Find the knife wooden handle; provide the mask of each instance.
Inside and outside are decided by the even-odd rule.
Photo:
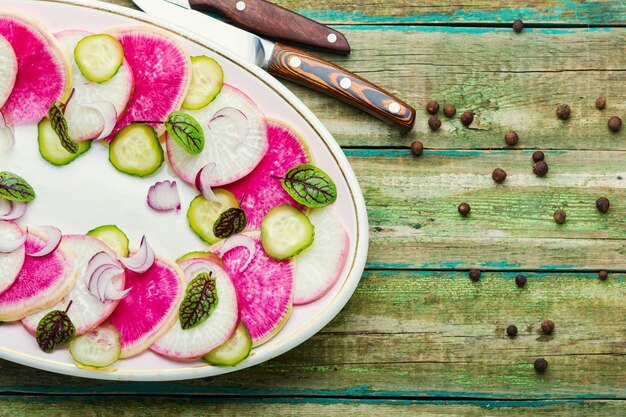
[[[236,25],[261,36],[288,43],[294,43],[307,46],[324,51],[345,54],[350,53],[350,47],[344,35],[328,27],[301,15],[264,0],[190,0],[190,5],[193,9],[212,12],[220,15],[226,18]]]
[[[273,74],[290,80],[330,95],[369,113],[399,128],[404,132],[410,131],[415,121],[415,110],[409,105],[391,94],[360,77],[342,68],[323,59],[288,46],[277,43],[273,53],[269,60],[268,71]]]

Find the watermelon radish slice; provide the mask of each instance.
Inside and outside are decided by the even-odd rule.
[[[2,36],[0,36],[0,109],[5,104],[11,93],[15,84],[18,68],[17,58],[11,44]]]
[[[258,346],[270,340],[282,327],[289,317],[292,309],[293,283],[293,265],[289,262],[283,262],[272,259],[264,251],[261,242],[259,233],[252,233],[248,235],[254,239],[256,248],[254,257],[245,269],[240,271],[241,267],[248,259],[247,249],[240,247],[235,248],[225,253],[222,258],[225,266],[225,270],[229,273],[236,289],[239,302],[240,318],[249,330],[254,346]],[[213,251],[218,251],[223,241],[212,247]]]
[[[261,160],[268,149],[268,145],[265,124],[262,112],[250,98],[234,87],[224,84],[222,90],[209,105],[199,110],[191,110],[185,111],[196,119],[204,129],[205,137],[205,145],[203,151],[197,155],[192,155],[174,141],[168,133],[166,142],[168,157],[170,164],[178,176],[185,181],[193,185],[198,172],[209,163],[217,163],[211,174],[211,187],[216,187],[236,181],[251,172]],[[242,118],[227,116],[228,113],[243,114]],[[241,127],[242,120],[248,126]],[[223,110],[229,109],[230,113]]]
[[[236,290],[228,274],[219,263],[208,260],[189,259],[178,264],[185,271],[186,279],[190,281],[202,272],[211,273],[216,280],[217,295],[219,300],[215,309],[208,319],[200,325],[191,329],[183,330],[179,321],[163,336],[152,345],[150,349],[160,354],[173,359],[189,359],[198,358],[206,354],[229,339],[236,327],[239,320],[239,315]]]
[[[336,211],[331,207],[312,210],[308,216],[315,229],[315,239],[311,246],[291,261],[294,266],[294,305],[306,304],[317,300],[329,291],[339,278],[343,270],[349,249],[349,237]]]
[[[87,285],[89,278],[85,276],[88,264],[92,257],[99,252],[105,251],[115,260],[115,254],[106,244],[93,237],[80,235],[69,235],[63,237],[62,241],[73,253],[78,273],[77,280],[73,288],[60,303],[44,311],[29,316],[22,320],[23,325],[31,332],[35,332],[39,322],[49,311],[56,310],[65,311],[69,301],[74,302],[68,314],[76,328],[76,335],[82,335],[104,322],[118,305],[119,301],[108,301],[103,303],[89,291]],[[121,272],[113,281],[115,289],[124,289],[125,276]]]
[[[93,33],[79,30],[61,31],[55,35],[68,57],[72,57],[72,72],[74,93],[71,100],[68,104],[65,114],[70,130],[70,136],[78,141],[97,138],[103,130],[105,121],[102,114],[97,110],[89,105],[94,103],[103,102],[110,103],[113,107],[118,119],[122,116],[132,96],[134,84],[133,73],[126,59],[115,76],[111,80],[101,83],[93,83],[86,79],[79,69],[73,57],[75,48],[79,41]]]
[[[125,57],[132,71],[134,78],[134,93],[126,111],[117,124],[113,131],[106,140],[112,140],[117,132],[131,123],[138,121],[165,121],[169,113],[180,109],[188,90],[191,80],[191,63],[190,58],[184,49],[173,39],[164,32],[147,27],[131,27],[116,30],[110,33],[121,43],[124,50]],[[162,124],[152,124],[160,136],[165,130]]]
[[[22,268],[25,258],[25,249],[23,245],[22,247],[10,253],[0,253],[0,294],[4,293],[14,282]],[[24,231],[17,224],[5,221],[0,221],[0,238],[11,240],[16,240],[24,235]]]
[[[248,220],[248,230],[259,230],[263,218],[271,208],[284,204],[288,204],[305,211],[305,207],[295,202],[283,188],[280,180],[271,177],[274,176],[283,177],[286,172],[294,166],[310,163],[311,159],[303,142],[291,129],[277,121],[267,120],[267,135],[269,143],[269,149],[261,161],[251,173],[242,179],[226,186],[224,188],[232,192],[240,202],[240,206],[246,213]]]
[[[74,260],[70,248],[62,241],[55,251],[45,256],[37,258],[26,256],[22,269],[12,286],[0,296],[0,321],[13,321],[46,309],[60,302],[75,284],[77,276]],[[27,253],[35,253],[47,245],[47,236],[38,230],[30,228],[28,232],[25,248]]]
[[[162,259],[157,258],[149,270],[141,274],[126,270],[126,287],[132,289],[128,296],[120,301],[117,307],[109,318],[109,322],[119,331],[122,347],[121,358],[128,358],[136,355],[147,349],[173,326],[178,318],[178,308],[184,296],[184,290],[185,282],[183,273],[178,266]]]
[[[12,91],[2,110],[9,123],[14,124],[25,124],[37,122],[45,116],[50,105],[56,101],[61,101],[69,93],[71,81],[71,69],[69,61],[57,40],[37,23],[5,12],[0,12],[0,34],[6,38],[12,46],[17,58],[18,66],[17,77]]]

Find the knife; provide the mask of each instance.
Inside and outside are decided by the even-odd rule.
[[[132,0],[135,4],[145,12],[158,18],[175,24],[182,29],[192,31],[229,50],[248,63],[262,67],[272,74],[323,92],[371,114],[397,127],[404,132],[410,131],[415,121],[415,110],[409,105],[388,92],[355,74],[321,58],[280,43],[274,43],[199,12],[165,0]]]

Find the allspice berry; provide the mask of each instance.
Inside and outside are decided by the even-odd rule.
[[[505,133],[505,143],[509,146],[515,146],[518,142],[519,138],[517,133],[513,131],[509,131]]]
[[[543,177],[547,175],[548,171],[549,170],[548,165],[545,161],[541,160],[536,162],[533,166],[533,173],[539,177]]]
[[[500,183],[504,182],[507,176],[506,172],[504,170],[500,168],[496,168],[492,173],[492,178],[496,183]]]
[[[521,275],[517,275],[515,279],[516,285],[521,288],[525,286],[527,282],[527,280],[526,276],[519,274]]]
[[[534,369],[539,373],[543,373],[547,370],[548,366],[548,363],[546,359],[542,358],[539,358],[535,360],[534,365]]]
[[[563,105],[558,106],[556,112],[557,117],[562,120],[566,120],[570,117],[571,113],[571,109],[569,105],[565,104],[561,104]]]
[[[603,281],[608,279],[608,272],[606,270],[602,270],[598,272],[598,278]]]
[[[461,123],[465,126],[470,126],[474,119],[474,113],[470,111],[467,111],[463,113],[460,118]]]
[[[479,280],[481,276],[481,271],[477,269],[471,269],[468,274],[470,279],[475,282],[479,281]]]
[[[541,323],[541,328],[543,333],[547,335],[548,335],[552,334],[555,328],[555,325],[554,321],[550,320],[543,320]]]
[[[533,153],[532,158],[534,162],[544,161],[545,157],[545,155],[542,151],[538,150]]]
[[[608,124],[608,128],[613,132],[617,132],[621,129],[622,125],[622,119],[616,116],[614,116],[609,119]]]
[[[456,113],[456,109],[454,105],[450,104],[446,104],[444,107],[443,111],[445,115],[446,116],[450,118],[454,116]]]
[[[461,216],[466,216],[470,213],[471,209],[470,205],[469,204],[464,202],[464,203],[459,204],[458,209],[459,214],[463,215]]]
[[[439,103],[433,100],[432,100],[428,102],[426,108],[428,113],[432,114],[436,114],[438,112],[439,108]]]
[[[424,146],[422,142],[418,141],[414,141],[411,145],[411,151],[414,156],[420,156],[423,152]]]
[[[564,224],[566,220],[566,214],[564,210],[558,209],[560,210],[556,210],[553,216],[554,219],[556,223],[560,224]]]
[[[517,335],[518,331],[517,327],[515,325],[511,325],[507,327],[506,332],[509,337],[514,337]]]
[[[608,199],[604,197],[603,197],[596,199],[596,206],[598,211],[604,214],[608,211],[610,207],[610,203]]]
[[[595,102],[596,107],[601,110],[605,108],[606,106],[606,100],[605,98],[601,96],[602,97],[598,97]]]
[[[520,19],[516,19],[513,23],[513,29],[516,33],[520,33],[523,30],[524,26],[523,21]]]
[[[428,121],[428,124],[431,129],[431,130],[435,131],[439,129],[441,126],[441,120],[436,116],[431,116]]]

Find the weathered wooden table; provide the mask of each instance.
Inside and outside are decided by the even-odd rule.
[[[407,137],[360,112],[311,91],[288,84],[322,120],[344,148],[360,180],[368,206],[371,225],[370,257],[362,282],[344,311],[323,331],[298,348],[261,366],[221,377],[175,383],[114,383],[68,378],[0,361],[0,415],[77,415],[390,416],[513,415],[626,416],[626,128],[611,134],[606,123],[613,114],[626,119],[626,3],[622,0],[472,0],[464,2],[424,0],[339,0],[333,1],[283,0],[279,3],[345,31],[354,49],[351,57],[331,59],[390,89],[419,109],[414,131]],[[455,104],[459,112],[454,119],[443,118],[442,128],[434,133],[428,129],[425,103],[431,99]],[[542,148],[551,171],[542,179],[532,174],[531,153]],[[566,122],[556,119],[555,108],[563,102],[572,106],[572,117]],[[507,129],[519,132],[519,145],[508,149],[502,138]],[[466,109],[477,113],[473,125],[464,129],[457,116]],[[551,336],[540,335],[541,319],[554,319],[557,331]],[[424,142],[427,151],[417,159],[407,149],[416,138]],[[496,186],[490,175],[495,166],[507,170],[506,183]],[[539,357],[548,358],[549,369],[543,376],[534,372],[533,361]],[[604,195],[612,202],[608,214],[598,213],[594,201]],[[469,281],[466,270],[476,267],[485,271],[479,283]],[[558,226],[551,216],[559,208],[567,210],[567,223]],[[511,22],[520,17],[528,26],[520,35],[511,31]],[[471,215],[463,219],[456,211],[461,201],[471,203]],[[520,273],[529,277],[525,289],[517,288],[513,278]],[[607,108],[599,112],[593,103],[598,95],[607,97]],[[512,340],[504,332],[508,324],[516,324],[520,334]],[[610,270],[607,282],[596,278],[599,269]],[[108,0],[131,7],[131,0]]]

